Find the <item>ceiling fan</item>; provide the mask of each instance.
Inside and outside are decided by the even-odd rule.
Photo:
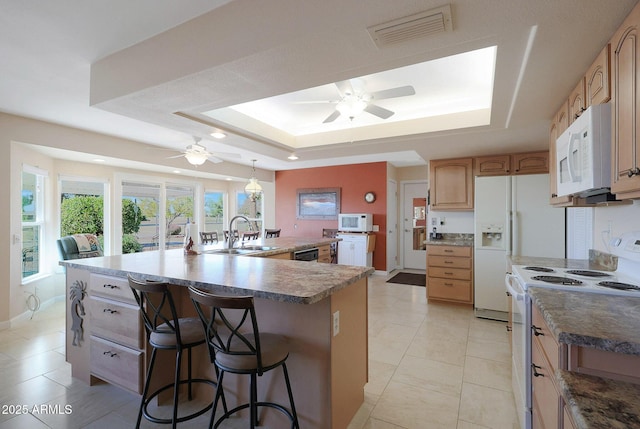
[[[223,159],[217,157],[207,150],[206,147],[200,144],[201,138],[193,136],[194,143],[187,146],[185,150],[181,151],[180,155],[173,156],[168,158],[173,158],[184,157],[191,164],[196,166],[201,165],[208,161],[215,163],[223,162]],[[218,154],[230,157],[240,158],[239,154],[217,152]]]
[[[415,95],[415,90],[411,85],[398,87],[372,92],[366,92],[364,81],[359,78],[355,78],[334,83],[340,96],[340,100],[327,101],[327,102],[336,104],[336,109],[322,123],[328,123],[332,122],[342,115],[346,116],[351,120],[360,113],[364,111],[382,119],[387,119],[392,116],[395,112],[372,103],[379,100]]]

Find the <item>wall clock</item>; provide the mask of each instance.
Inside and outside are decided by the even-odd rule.
[[[367,192],[366,194],[365,192],[364,198],[367,203],[372,203],[376,200],[376,196],[374,192]]]

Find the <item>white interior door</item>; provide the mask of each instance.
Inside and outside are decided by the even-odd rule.
[[[387,258],[386,271],[390,272],[397,268],[398,268],[398,249],[399,241],[398,232],[398,225],[397,221],[398,217],[398,202],[397,181],[389,180],[387,184]]]
[[[403,268],[426,270],[426,247],[424,243],[426,239],[426,211],[427,181],[418,181],[416,182],[402,182],[402,219],[403,233],[402,237],[403,263]],[[414,201],[424,199],[424,206],[422,211],[420,204],[414,204]]]

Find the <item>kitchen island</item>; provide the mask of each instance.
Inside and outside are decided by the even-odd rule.
[[[364,400],[363,388],[368,376],[367,349],[367,277],[374,268],[313,263],[264,257],[232,256],[213,252],[187,255],[179,249],[67,261],[63,261],[67,274],[67,327],[66,356],[72,367],[72,375],[91,384],[103,380],[140,393],[148,357],[146,341],[137,308],[126,279],[129,274],[137,278],[164,281],[172,284],[181,315],[195,315],[186,287],[193,286],[221,294],[254,296],[261,331],[287,335],[290,343],[289,371],[301,427],[314,428],[345,428]],[[259,384],[261,398],[287,404],[286,393],[280,374],[264,374]],[[241,378],[234,378],[230,375],[224,379],[229,402],[241,401],[247,389]],[[201,352],[194,356],[198,374],[216,378],[206,350],[203,346]],[[168,368],[172,367],[175,356],[169,356],[161,362]],[[269,420],[274,413],[265,413],[265,426],[269,427]],[[169,377],[173,370],[166,370]]]

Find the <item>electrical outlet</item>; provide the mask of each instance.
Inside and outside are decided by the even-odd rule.
[[[333,336],[337,336],[339,333],[340,328],[339,315],[340,317],[339,311],[337,311],[333,313]]]

